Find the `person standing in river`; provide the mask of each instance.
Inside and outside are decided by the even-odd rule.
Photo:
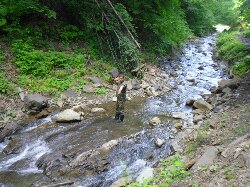
[[[116,96],[117,97],[116,108],[115,120],[118,122],[123,122],[124,118],[124,107],[126,99],[126,92],[127,86],[124,82],[125,80],[125,76],[121,74],[116,78],[115,79],[117,85]]]

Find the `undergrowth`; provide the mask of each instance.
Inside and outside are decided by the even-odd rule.
[[[4,52],[1,46],[0,47],[0,65],[5,61],[7,56]]]
[[[229,62],[229,64],[233,70],[234,70],[237,75],[242,75],[247,72],[250,68],[250,62],[249,47],[248,49],[246,45],[244,45],[240,39],[242,33],[236,32],[225,32],[219,35],[218,39],[217,40],[217,46],[219,55],[225,60]],[[245,34],[249,33],[246,31],[244,31]]]
[[[139,183],[133,183],[128,186],[130,187],[166,187],[170,186],[175,182],[179,181],[184,178],[190,175],[190,173],[189,172],[185,170],[184,163],[179,155],[175,155],[167,159],[161,161],[159,171],[157,171],[156,175],[154,178],[146,180],[141,184]]]
[[[0,72],[0,94],[4,94],[9,95],[9,93],[12,93],[14,89],[11,81],[8,77],[7,79],[5,73]]]

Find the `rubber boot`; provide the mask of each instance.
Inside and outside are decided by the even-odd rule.
[[[115,116],[115,120],[117,120],[118,121],[120,117],[120,114],[118,112]]]
[[[124,115],[120,115],[119,118],[118,123],[119,123],[123,122],[124,118]]]

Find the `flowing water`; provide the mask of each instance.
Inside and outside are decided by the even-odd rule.
[[[134,99],[126,104],[126,113],[125,122],[121,124],[117,124],[113,119],[114,109],[114,103],[109,103],[102,106],[109,111],[100,117],[88,119],[78,123],[62,124],[56,124],[51,121],[51,116],[28,124],[24,129],[11,137],[11,138],[0,144],[0,186],[8,186],[27,187],[44,178],[43,170],[37,167],[42,160],[47,161],[53,160],[62,163],[67,163],[67,158],[73,158],[83,152],[96,149],[110,140],[119,139],[119,144],[110,151],[106,158],[109,165],[103,172],[92,173],[88,175],[75,177],[60,177],[60,180],[73,179],[76,181],[75,186],[93,187],[100,186],[106,187],[126,174],[135,178],[143,168],[155,166],[161,158],[165,158],[169,156],[170,152],[170,142],[172,122],[171,114],[174,112],[184,112],[186,116],[185,124],[189,124],[192,120],[191,108],[185,105],[186,100],[190,98],[199,98],[204,95],[210,94],[210,88],[216,85],[223,75],[222,70],[212,59],[216,34],[204,38],[197,44],[191,43],[187,44],[183,50],[183,54],[178,61],[166,62],[164,67],[166,72],[175,76],[169,80],[174,88],[169,94],[161,97],[145,99],[139,98]],[[146,122],[154,116],[160,116],[164,124],[157,127],[150,127]],[[154,143],[156,138],[164,139],[166,142],[161,148],[157,148]]]

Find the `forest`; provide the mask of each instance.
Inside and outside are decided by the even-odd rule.
[[[108,72],[112,67],[118,67],[121,72],[128,74],[141,63],[154,63],[157,57],[169,55],[177,51],[191,38],[195,36],[203,36],[214,31],[214,25],[219,23],[229,25],[235,30],[243,30],[249,36],[248,26],[250,17],[249,8],[249,1],[239,0],[214,0],[210,1],[198,0],[168,0],[132,1],[88,0],[79,2],[75,0],[58,0],[54,1],[44,0],[1,0],[0,5],[0,62],[2,66],[0,76],[0,93],[11,94],[15,85],[23,86],[31,91],[47,92],[54,94],[58,91],[67,90],[70,86],[79,91],[87,82],[81,79],[86,73],[101,76],[106,80],[110,78]],[[225,47],[219,51],[224,55]],[[245,65],[240,64],[245,69]],[[101,93],[106,91],[101,89]]]

